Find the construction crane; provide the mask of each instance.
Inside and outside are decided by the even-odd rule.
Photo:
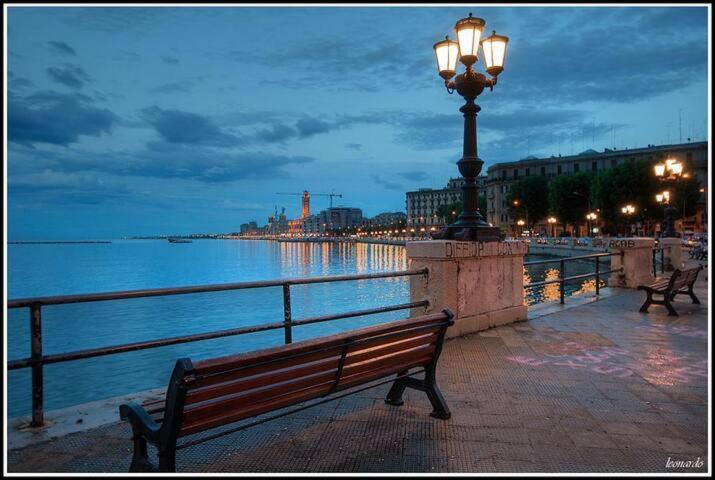
[[[333,206],[333,197],[337,197],[342,198],[342,194],[329,193],[329,194],[314,193],[310,193],[309,194],[307,190],[301,193],[291,193],[277,192],[276,195],[294,195],[301,196],[309,198],[311,196],[325,196],[329,197],[330,201],[330,208],[334,207]]]

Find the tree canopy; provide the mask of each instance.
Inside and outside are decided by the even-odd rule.
[[[531,229],[534,224],[545,218],[549,211],[548,199],[549,191],[549,185],[547,179],[542,176],[531,176],[524,177],[512,184],[506,198],[508,203],[509,214],[515,218],[522,218],[528,221],[527,227]]]

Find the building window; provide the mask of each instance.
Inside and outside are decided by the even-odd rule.
[[[505,170],[504,170],[502,170],[501,172],[501,176],[505,181],[507,173]]]
[[[542,166],[540,169],[540,173],[542,176],[546,174],[546,167]]]
[[[527,167],[525,170],[525,176],[529,176],[530,174],[530,168]]]
[[[614,158],[610,160],[611,167],[615,167],[617,164],[617,159]]]
[[[597,169],[597,161],[593,161],[592,164],[592,171],[597,171],[598,167]]]
[[[692,152],[686,152],[686,159],[689,164],[692,160]]]
[[[513,172],[513,178],[516,179],[518,178],[518,169],[514,169]]]
[[[574,171],[575,173],[579,172],[580,168],[580,164],[576,163],[574,165]]]
[[[557,173],[558,175],[562,174],[562,165],[558,165],[557,168]]]

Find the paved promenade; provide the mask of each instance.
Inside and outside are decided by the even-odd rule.
[[[439,366],[439,382],[454,416],[446,422],[429,417],[429,403],[423,393],[407,390],[404,407],[390,407],[383,402],[387,387],[373,389],[178,452],[177,469],[184,472],[681,472],[705,472],[709,466],[707,454],[707,271],[702,271],[695,291],[703,304],[693,306],[685,295],[674,302],[680,317],[667,317],[665,308],[653,305],[649,314],[638,313],[644,294],[626,289],[601,300],[447,342]],[[8,452],[9,472],[127,472],[130,458],[130,429],[125,424],[113,424]],[[702,468],[667,469],[668,461],[689,461],[702,460]]]

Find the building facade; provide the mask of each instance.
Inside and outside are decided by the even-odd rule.
[[[557,176],[587,171],[599,171],[611,168],[626,162],[641,160],[654,160],[661,153],[686,163],[688,169],[692,169],[702,188],[698,211],[695,216],[686,220],[685,227],[701,232],[706,228],[707,220],[708,154],[707,142],[694,142],[682,144],[657,146],[652,145],[642,148],[619,150],[606,149],[602,152],[587,150],[577,155],[542,158],[532,157],[518,161],[494,164],[488,168],[486,184],[487,198],[487,221],[508,231],[513,230],[515,219],[508,214],[507,196],[511,185],[519,179],[528,176],[539,175],[548,180]],[[551,232],[543,222],[536,226],[537,231]]]
[[[403,212],[383,212],[370,219],[366,221],[366,224],[371,227],[393,225],[402,222],[403,224],[406,223],[407,215]]]
[[[440,189],[424,188],[406,193],[407,225],[414,226],[439,226],[444,224],[444,219],[440,217],[438,211],[441,206],[448,206],[462,201],[462,187],[464,183],[464,178],[451,178],[445,188]],[[484,197],[487,178],[486,174],[477,178],[477,183],[479,190],[479,195]]]
[[[333,207],[322,211],[315,215],[310,215],[302,220],[302,233],[308,234],[323,233],[328,231],[346,228],[355,228],[359,226],[363,223],[363,219],[362,210],[358,208],[344,207]]]

